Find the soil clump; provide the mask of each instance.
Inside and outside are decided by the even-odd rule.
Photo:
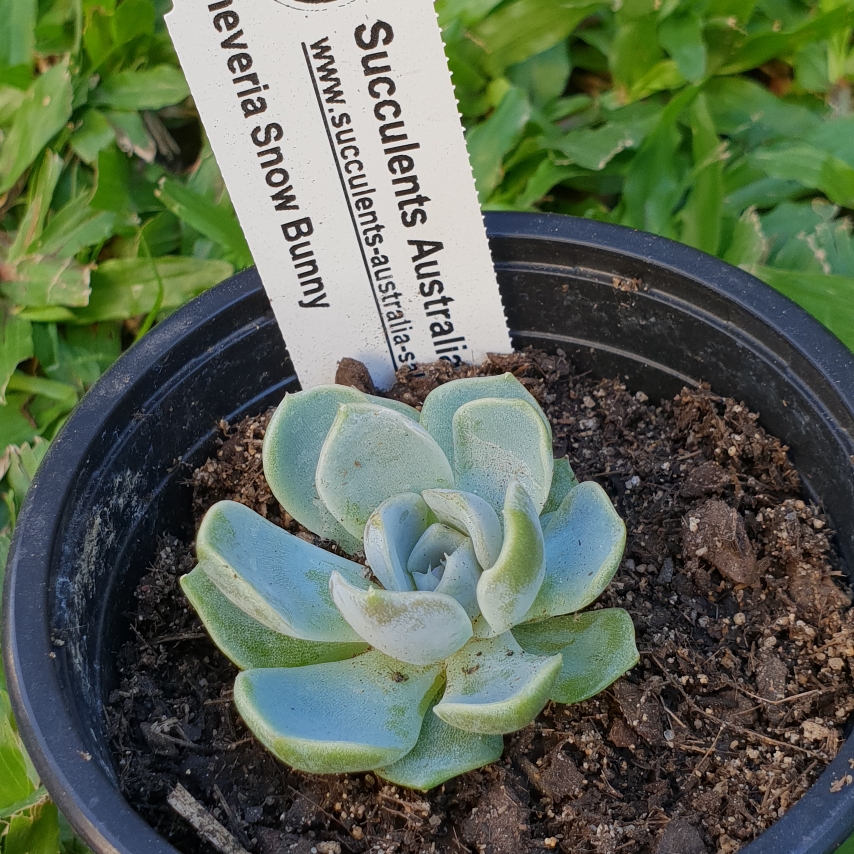
[[[340,854],[344,852],[526,854],[545,851],[586,854],[733,854],[785,813],[813,782],[836,753],[854,706],[854,610],[822,511],[806,499],[783,445],[758,425],[758,415],[702,386],[656,404],[617,380],[598,381],[575,373],[567,356],[528,352],[492,357],[477,373],[513,372],[540,402],[553,424],[555,456],[567,456],[580,481],[597,480],[609,494],[629,531],[620,571],[593,607],[626,607],[634,620],[641,663],[599,696],[572,707],[550,703],[531,726],[506,738],[503,760],[423,794],[388,785],[370,773],[324,777],[299,773],[274,760],[247,731],[235,711],[230,696],[236,669],[214,648],[176,583],[194,564],[191,545],[166,538],[137,592],[138,610],[129,616],[135,637],[119,654],[120,681],[107,708],[109,732],[125,795],[150,823],[186,854],[210,850],[168,806],[165,798],[178,781],[253,854]],[[217,500],[231,497],[306,539],[315,540],[282,510],[263,479],[260,450],[268,413],[223,428],[216,452],[192,477],[196,519]],[[476,370],[439,364],[399,377],[390,395],[417,407],[434,386]],[[364,381],[357,368],[346,366],[354,384]]]

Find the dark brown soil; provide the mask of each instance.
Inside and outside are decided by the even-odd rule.
[[[211,850],[166,804],[166,794],[179,781],[252,853],[471,852],[510,854],[557,850],[572,854],[730,854],[758,835],[801,796],[836,752],[853,705],[854,614],[821,510],[805,501],[783,445],[757,426],[757,415],[703,387],[657,405],[615,380],[598,382],[574,374],[566,357],[527,353],[491,359],[484,372],[513,371],[542,403],[554,426],[556,456],[566,454],[581,480],[595,479],[609,492],[629,531],[626,553],[617,577],[595,606],[625,606],[634,618],[641,663],[604,693],[577,706],[549,705],[533,725],[505,739],[505,757],[493,766],[460,777],[425,795],[389,786],[369,774],[320,778],[295,772],[271,758],[246,731],[229,700],[235,670],[210,643],[175,582],[194,565],[190,545],[163,540],[155,564],[138,587],[139,610],[130,616],[137,639],[120,653],[121,682],[108,707],[111,739],[126,796],[157,829],[187,854]],[[267,415],[224,429],[217,455],[193,474],[197,515],[221,498],[231,497],[299,533],[262,481],[260,450]],[[440,365],[400,380],[393,395],[416,406],[435,384],[458,376]]]

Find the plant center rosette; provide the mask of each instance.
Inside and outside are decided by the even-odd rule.
[[[322,386],[287,396],[270,421],[263,448],[264,473],[276,498],[297,521],[351,556],[363,551],[371,577],[364,566],[284,531],[237,502],[219,502],[206,513],[196,543],[198,566],[180,582],[217,646],[241,669],[234,686],[235,705],[251,730],[278,759],[311,774],[370,771],[395,784],[424,790],[500,758],[504,735],[531,723],[549,699],[572,704],[600,692],[639,660],[631,620],[622,608],[578,613],[600,595],[617,569],[625,543],[625,527],[602,489],[595,482],[578,483],[565,459],[554,460],[550,424],[534,398],[512,375],[451,381],[428,394],[421,411],[344,386]]]

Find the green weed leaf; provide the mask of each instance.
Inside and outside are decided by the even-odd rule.
[[[164,179],[155,193],[167,209],[207,238],[225,249],[227,259],[239,269],[252,265],[252,257],[242,230],[233,213],[225,209],[211,205],[208,199],[174,180]]]
[[[502,163],[505,156],[518,140],[532,112],[526,94],[518,87],[510,87],[495,111],[486,121],[469,131],[467,138],[467,144],[476,186],[481,201],[485,201],[500,181],[502,173]]]
[[[30,358],[33,354],[32,324],[12,313],[7,303],[3,300],[0,304],[0,404],[7,404],[5,393],[10,378],[20,362]]]
[[[140,71],[122,71],[106,76],[91,98],[93,104],[105,106],[117,110],[156,110],[178,103],[189,95],[189,90],[183,75],[178,68],[168,65],[160,65],[149,69]]]
[[[92,290],[88,305],[74,312],[75,322],[86,324],[111,320],[119,320],[148,313],[155,304],[158,294],[158,282],[151,262],[144,258],[109,259],[101,264],[91,273],[90,281]],[[153,264],[164,286],[164,293],[161,308],[165,311],[174,309],[231,275],[234,267],[224,261],[165,256],[154,260]]]
[[[3,23],[0,29],[0,66],[14,67],[31,65],[35,46],[35,26],[38,7],[37,0],[0,0],[0,19]]]
[[[12,187],[36,159],[42,150],[65,125],[71,115],[72,90],[68,59],[60,62],[42,75],[32,84],[15,113],[14,118],[0,149],[0,197]]]

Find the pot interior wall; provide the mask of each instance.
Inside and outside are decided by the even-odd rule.
[[[226,309],[204,321],[189,340],[184,340],[150,367],[112,407],[108,418],[87,451],[83,476],[76,480],[65,506],[59,538],[63,550],[57,565],[52,608],[54,635],[63,641],[67,656],[59,674],[68,696],[76,697],[79,724],[91,732],[90,751],[111,774],[113,767],[103,735],[102,705],[115,684],[115,654],[131,633],[127,617],[140,577],[153,560],[159,538],[169,534],[191,540],[193,532],[189,475],[212,451],[220,419],[232,423],[279,402],[285,393],[300,387],[256,273],[251,271],[228,284],[234,298],[226,301]],[[144,361],[136,349],[130,355]]]
[[[33,501],[55,500],[57,529],[36,531],[37,522],[24,515],[28,538],[44,536],[63,544],[50,555],[49,607],[62,687],[76,705],[71,711],[89,753],[114,783],[117,778],[105,744],[103,705],[115,683],[114,655],[128,634],[126,615],[138,581],[155,554],[158,534],[190,535],[188,474],[210,454],[219,419],[233,421],[277,403],[285,392],[299,387],[256,273],[250,270],[178,313],[128,353],[86,399],[54,447],[33,490]],[[829,509],[847,566],[854,566],[854,399],[809,354],[786,343],[785,305],[772,295],[768,306],[728,268],[701,256],[674,244],[657,240],[653,262],[646,236],[610,228],[607,234],[625,237],[620,254],[604,246],[595,224],[504,215],[488,218],[501,289],[515,345],[564,350],[595,376],[622,376],[631,390],[642,390],[654,399],[673,395],[684,385],[708,380],[719,393],[739,398],[761,413],[761,423],[789,444],[809,492]],[[54,500],[47,493],[61,477],[55,462],[77,446],[78,474]],[[825,343],[829,340],[810,320],[803,335]],[[34,628],[33,643],[45,644]]]

